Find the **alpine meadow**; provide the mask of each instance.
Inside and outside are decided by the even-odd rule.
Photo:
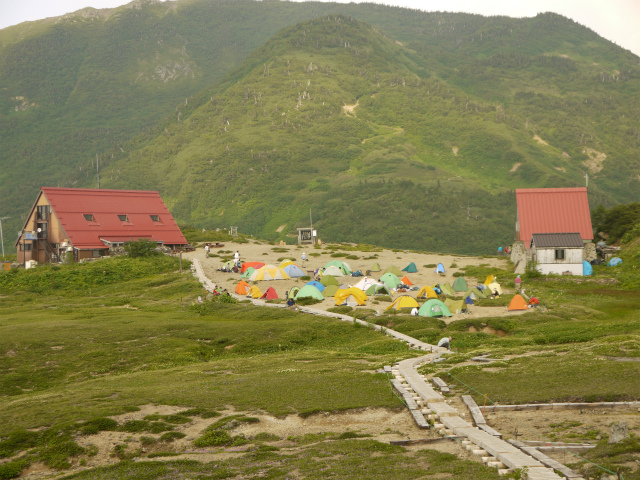
[[[197,0],[176,2],[137,1],[113,10],[86,9],[62,17],[23,24],[0,30],[0,198],[7,232],[17,231],[40,186],[98,187],[111,188],[158,190],[178,222],[208,229],[239,225],[239,231],[273,241],[284,240],[312,218],[323,240],[368,242],[390,247],[473,254],[490,253],[513,239],[515,188],[583,186],[588,174],[590,205],[609,207],[636,199],[640,190],[639,123],[640,84],[638,58],[569,19],[550,13],[527,19],[418,11],[381,5]]]

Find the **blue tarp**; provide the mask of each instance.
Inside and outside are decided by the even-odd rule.
[[[593,269],[590,263],[585,260],[583,262],[583,275],[585,276],[592,275],[593,273]]]
[[[615,266],[623,262],[622,261],[619,257],[613,257],[608,261],[607,266]]]

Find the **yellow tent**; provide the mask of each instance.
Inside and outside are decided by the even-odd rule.
[[[493,274],[489,274],[485,280],[484,285],[489,286],[487,285],[491,285],[490,284],[495,282],[495,276]]]
[[[356,305],[360,306],[364,305],[368,297],[364,292],[358,288],[352,287],[347,289],[339,289],[334,296],[336,300],[336,305],[341,305],[345,304],[350,306],[354,306]]]
[[[290,277],[282,268],[271,265],[266,265],[258,269],[254,271],[254,272],[249,278],[250,281],[271,280],[281,280],[290,279]]]
[[[256,299],[256,298],[260,298],[262,295],[262,293],[258,287],[254,285],[247,291],[247,295],[245,296],[250,297]]]
[[[279,266],[279,268],[283,268],[283,269],[287,266],[293,264],[297,266],[300,266],[296,264],[295,263],[293,260],[288,259],[283,261],[282,261]]]
[[[503,291],[500,284],[496,282],[494,282],[487,285],[487,287],[490,291],[490,295],[493,294],[494,290],[497,290],[499,295],[503,295]]]
[[[418,293],[415,298],[438,298],[437,294],[435,292],[432,287],[428,286],[424,286]]]
[[[420,306],[416,299],[408,295],[402,295],[396,299],[386,310],[394,309],[399,310],[406,309],[419,308]]]

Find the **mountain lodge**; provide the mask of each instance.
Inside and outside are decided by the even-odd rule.
[[[76,261],[108,255],[110,248],[122,246],[126,241],[148,239],[173,250],[183,248],[187,242],[157,191],[86,189],[42,187],[15,244],[18,251],[18,262],[26,264],[32,260],[42,263],[58,262],[66,252],[72,252]]]

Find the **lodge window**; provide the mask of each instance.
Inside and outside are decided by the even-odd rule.
[[[84,217],[86,221],[90,222],[94,222],[95,220],[95,218],[93,214],[83,214]]]
[[[555,259],[558,260],[564,260],[565,258],[565,250],[561,249],[556,249],[555,252]]]
[[[32,244],[30,243],[22,243],[24,244],[20,244],[21,250],[22,251],[32,251]]]
[[[128,215],[124,214],[125,215],[117,215],[120,221],[125,222],[129,222],[129,220]]]
[[[154,222],[160,222],[160,218],[159,215],[150,215],[151,220]]]
[[[50,208],[49,205],[39,205],[41,206],[37,206],[37,220],[48,220]]]

